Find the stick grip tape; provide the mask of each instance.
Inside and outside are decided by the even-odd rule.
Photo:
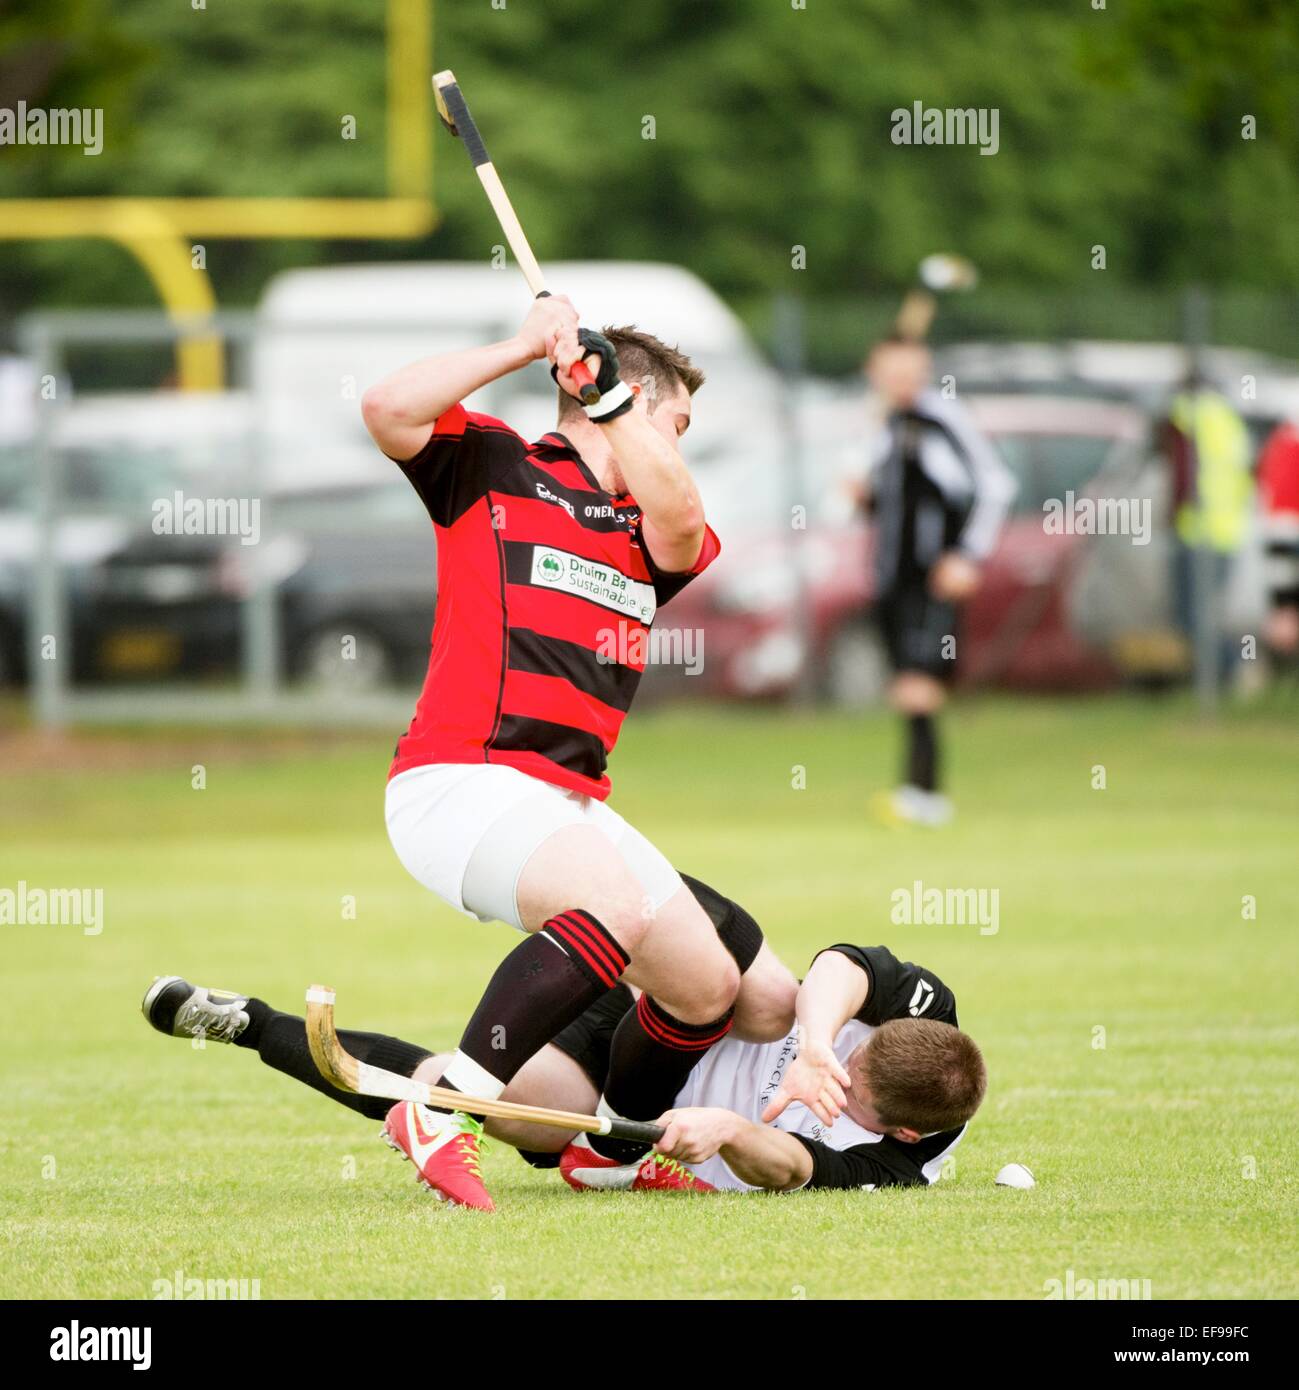
[[[654,1124],[614,1118],[610,1120],[610,1127],[607,1132],[609,1137],[618,1139],[649,1143],[654,1143],[663,1137],[664,1129]]]
[[[442,89],[442,96],[455,127],[456,132],[464,142],[474,168],[489,163],[490,159],[481,136],[457,84],[453,83]]]

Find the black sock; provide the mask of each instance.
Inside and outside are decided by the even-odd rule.
[[[908,753],[906,783],[928,792],[936,791],[938,784],[938,762],[937,731],[934,715],[911,715],[908,720]]]
[[[717,1019],[704,1024],[689,1024],[676,1019],[646,994],[641,995],[634,1009],[629,1009],[620,1021],[612,1039],[604,1100],[617,1115],[630,1119],[651,1121],[670,1108],[694,1066],[707,1050],[726,1035],[731,1028],[733,1008]],[[599,1154],[623,1163],[633,1163],[646,1152],[647,1144],[592,1135],[588,1141]]]
[[[459,1049],[448,1065],[441,1084],[469,1095],[495,1099],[526,1062],[587,1008],[616,985],[630,961],[625,950],[600,922],[587,912],[573,909],[548,920],[540,930],[517,946],[498,967],[463,1035]]]
[[[257,1051],[264,1063],[298,1080],[368,1118],[382,1120],[394,1104],[391,1100],[359,1095],[336,1088],[320,1074],[310,1053],[303,1018],[278,1012],[260,999],[248,999],[249,1025],[236,1040],[236,1045]],[[342,1047],[359,1061],[410,1077],[420,1064],[433,1054],[424,1049],[390,1036],[339,1029],[338,1036]]]

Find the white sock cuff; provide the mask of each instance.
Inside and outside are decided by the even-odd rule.
[[[442,1080],[463,1094],[476,1098],[494,1100],[500,1098],[507,1084],[499,1080],[458,1048],[450,1062],[444,1070]]]

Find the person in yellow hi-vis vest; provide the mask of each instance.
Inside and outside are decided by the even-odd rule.
[[[1192,369],[1173,398],[1162,431],[1162,449],[1170,465],[1173,536],[1173,576],[1174,618],[1189,642],[1195,640],[1195,554],[1201,546],[1209,552],[1205,570],[1209,577],[1205,601],[1210,603],[1215,633],[1220,625],[1219,610],[1234,558],[1246,538],[1253,496],[1252,453],[1248,431],[1238,411],[1202,376]],[[1232,643],[1219,641],[1219,679],[1225,678],[1235,654]]]

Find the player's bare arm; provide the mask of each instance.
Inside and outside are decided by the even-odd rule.
[[[700,1163],[719,1154],[737,1177],[754,1187],[780,1191],[796,1189],[805,1185],[812,1175],[813,1163],[810,1153],[800,1141],[784,1131],[755,1124],[724,1108],[683,1108],[667,1112],[659,1122],[665,1126],[665,1134],[655,1147],[658,1151],[683,1163]]]
[[[643,507],[642,534],[658,569],[670,572],[688,571],[697,562],[704,537],[704,512],[698,490],[677,450],[655,429],[642,409],[636,409],[603,427],[628,486]]]
[[[480,388],[551,353],[559,333],[577,324],[577,312],[566,296],[551,296],[535,301],[517,335],[497,343],[423,359],[398,370],[365,392],[361,405],[365,425],[378,446],[393,459],[410,459],[427,444],[434,422],[451,407]]]
[[[650,400],[643,385],[629,387],[636,401],[632,409],[599,423],[600,433],[612,451],[617,472],[626,490],[635,496],[643,514],[642,533],[654,563],[661,570],[672,573],[687,572],[698,561],[705,534],[704,510],[698,489],[672,439],[681,437],[690,424],[690,397],[683,389],[673,401]],[[554,353],[559,386],[576,396],[577,386],[568,373],[574,361],[585,360],[594,374],[600,372],[600,354],[591,354],[578,342],[576,321],[559,332]]]
[[[869,991],[869,977],[856,963],[838,951],[827,950],[817,956],[800,987],[795,1005],[796,1025],[799,1030],[799,1053],[786,1071],[781,1083],[761,1117],[769,1124],[793,1101],[803,1102],[823,1123],[832,1124],[842,1111],[845,1101],[844,1088],[850,1084],[850,1077],[834,1055],[833,1042],[840,1029],[864,1007]]]

